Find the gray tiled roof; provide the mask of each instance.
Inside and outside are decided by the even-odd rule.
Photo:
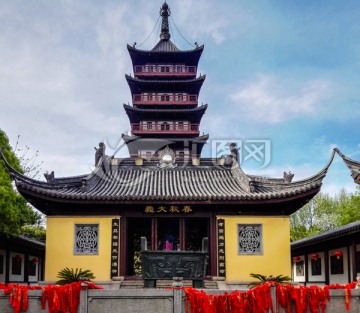
[[[191,50],[172,50],[168,51],[154,50],[141,50],[129,45],[127,46],[133,65],[149,64],[161,62],[163,64],[169,63],[170,64],[174,63],[188,65],[197,66],[202,53],[204,49],[204,46],[198,46]]]
[[[173,168],[160,169],[157,165],[158,161],[145,161],[142,166],[137,166],[133,159],[112,159],[108,158],[106,162],[96,168],[90,175],[78,177],[78,179],[69,181],[69,178],[57,178],[52,184],[30,179],[12,170],[12,174],[18,188],[23,191],[27,190],[33,193],[53,198],[84,200],[116,201],[133,200],[147,200],[222,201],[226,200],[231,201],[250,201],[274,199],[280,199],[295,196],[319,188],[326,174],[328,166],[311,178],[291,183],[287,183],[280,179],[273,180],[257,176],[247,176],[237,164],[225,166],[218,166],[215,159],[201,159],[201,163],[197,166],[190,164]]]
[[[324,241],[330,240],[336,238],[337,238],[355,233],[360,233],[360,221],[350,223],[341,227],[328,231],[309,237],[295,241],[291,243],[291,248],[293,249],[318,243]]]
[[[171,40],[160,40],[155,46],[152,50],[152,51],[167,52],[176,52],[180,51]]]
[[[206,75],[202,75],[197,78],[182,80],[170,79],[172,80],[153,80],[141,79],[134,77],[130,76],[126,74],[125,77],[130,88],[132,94],[144,92],[156,91],[169,92],[167,91],[185,92],[198,94],[205,80]]]

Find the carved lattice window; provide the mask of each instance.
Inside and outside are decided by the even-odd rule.
[[[238,251],[240,255],[247,255],[262,254],[263,247],[262,242],[262,225],[258,224],[238,224],[238,241],[239,247]]]
[[[89,255],[94,255],[98,254],[98,250],[99,228],[99,224],[75,224],[75,239],[74,254]]]

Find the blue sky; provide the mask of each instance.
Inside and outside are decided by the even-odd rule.
[[[333,147],[338,147],[343,153],[356,160],[360,160],[360,25],[358,21],[360,14],[360,2],[353,0],[282,1],[248,0],[168,0],[176,24],[187,41],[206,45],[199,66],[199,73],[208,75],[201,91],[200,102],[208,103],[209,107],[202,121],[201,131],[210,134],[211,140],[267,140],[271,142],[271,162],[263,169],[255,162],[242,162],[245,173],[281,177],[284,170],[295,173],[294,181],[317,173],[327,163]],[[70,176],[89,172],[94,160],[94,148],[100,140],[107,142],[107,155],[118,145],[122,133],[129,130],[129,122],[121,104],[130,102],[130,92],[123,74],[133,72],[125,44],[142,43],[148,36],[155,25],[162,2],[153,0],[91,1],[28,1],[1,1],[0,6],[0,113],[0,126],[8,135],[12,144],[16,142],[17,134],[21,136],[21,144],[30,146],[33,151],[39,150],[39,160],[43,161],[43,171],[55,171],[55,176]],[[356,188],[341,158],[336,157],[324,182],[323,191],[335,194],[343,187],[352,192]],[[183,40],[173,26],[172,39],[179,48],[191,49],[190,45]],[[150,50],[158,40],[156,31],[141,48]],[[211,155],[211,141],[203,152],[204,158]],[[126,156],[126,150],[119,152],[118,156]]]

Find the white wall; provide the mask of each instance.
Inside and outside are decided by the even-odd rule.
[[[5,282],[5,278],[6,262],[6,251],[4,250],[0,250],[0,256],[2,256],[3,260],[3,265],[2,270],[0,267],[0,282]]]

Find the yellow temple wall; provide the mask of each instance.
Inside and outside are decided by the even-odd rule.
[[[57,273],[66,267],[75,269],[78,268],[85,270],[89,269],[93,272],[95,277],[94,281],[111,281],[110,275],[111,243],[112,217],[53,217],[49,216],[47,219],[46,240],[46,258],[45,281],[58,281]],[[74,255],[75,224],[99,224],[99,242],[97,255]]]
[[[225,247],[226,269],[226,281],[230,282],[249,281],[255,280],[250,275],[250,273],[262,274],[267,276],[270,275],[276,276],[281,274],[291,276],[291,261],[290,238],[290,222],[289,217],[237,217],[217,216],[225,220]],[[262,229],[263,251],[262,255],[238,255],[238,224],[262,224]]]

